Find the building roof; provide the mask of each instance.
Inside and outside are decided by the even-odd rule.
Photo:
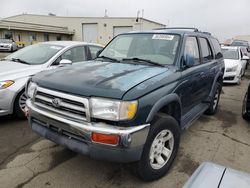
[[[4,18],[4,20],[8,20],[8,19],[21,17],[28,16],[33,17],[31,16],[36,17],[47,17],[54,18],[52,17],[56,18],[71,19],[82,19],[86,18],[91,19],[137,19],[137,17],[89,17],[81,16],[83,17],[78,16],[74,17],[70,16],[57,16],[47,15],[31,14],[18,14],[20,15],[16,15]],[[144,21],[149,22],[156,24],[158,24],[160,26],[164,27],[167,25],[154,21],[144,18],[138,18],[141,19]]]
[[[29,23],[13,21],[4,20],[0,20],[0,29],[6,29],[11,30],[9,29],[16,30],[31,31],[42,32],[51,33],[64,34],[73,35],[74,33],[74,31],[71,31],[67,28],[69,27],[63,27],[48,25],[39,24]]]

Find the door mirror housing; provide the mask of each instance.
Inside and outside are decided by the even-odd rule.
[[[188,54],[185,56],[184,63],[185,67],[189,68],[190,67],[194,66],[195,62],[195,59],[193,55]]]
[[[59,63],[60,66],[71,65],[72,65],[72,61],[67,59],[62,59]]]
[[[249,60],[249,57],[244,55],[242,58],[242,60]]]

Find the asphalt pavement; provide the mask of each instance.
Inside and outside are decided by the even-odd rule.
[[[180,148],[176,159],[171,169],[168,174],[159,180],[148,183],[139,180],[135,175],[132,164],[119,164],[102,161],[97,161],[71,151],[41,138],[33,133],[25,120],[19,120],[12,116],[0,117],[0,188],[11,188],[58,187],[62,188],[75,187],[107,188],[114,187],[148,187],[177,188],[182,187],[197,167],[204,161],[209,161],[250,173],[250,164],[249,160],[250,152],[250,123],[243,120],[241,116],[242,101],[250,78],[250,71],[248,71],[240,86],[236,85],[227,85],[223,87],[223,93],[220,100],[218,113],[214,116],[208,116],[204,115],[198,119],[195,123],[182,133]]]

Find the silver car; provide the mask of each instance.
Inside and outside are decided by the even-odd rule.
[[[17,46],[17,45],[13,39],[0,39],[0,51],[11,51],[9,52],[16,51],[18,49]]]
[[[239,171],[233,169],[227,168],[223,166],[208,162],[204,162],[206,163],[202,163],[199,167],[193,174],[183,187],[184,188],[250,188],[250,174],[249,174]]]
[[[102,49],[102,45],[81,42],[65,41],[56,41],[54,42],[48,42],[40,43],[26,47],[8,56],[0,61],[0,116],[6,115],[14,113],[19,117],[22,118],[24,117],[25,103],[27,98],[25,92],[25,86],[29,78],[33,75],[44,70],[58,67],[59,65],[68,64],[90,60],[96,57],[97,52]]]

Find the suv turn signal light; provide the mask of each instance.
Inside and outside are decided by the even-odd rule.
[[[119,140],[119,136],[117,135],[112,135],[97,133],[92,133],[92,141],[98,143],[102,144],[115,145],[113,146],[118,145]]]

